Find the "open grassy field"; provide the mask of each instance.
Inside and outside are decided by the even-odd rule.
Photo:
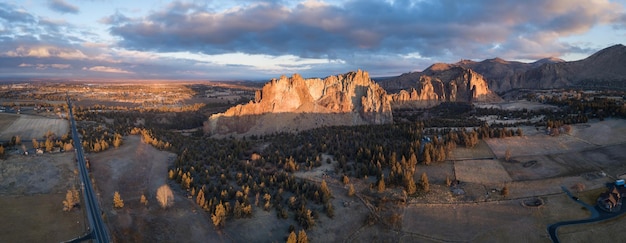
[[[466,160],[464,161],[456,161],[454,164],[455,169],[456,179],[463,182],[467,182],[483,184],[500,184],[505,183],[513,181],[507,172],[498,160]]]
[[[14,123],[20,116],[15,114],[4,113],[0,113],[0,131],[4,131]]]
[[[171,185],[174,192],[174,205],[167,209],[161,209],[156,199],[156,192],[159,187],[168,183],[167,178],[167,167],[173,162],[174,154],[156,149],[150,145],[141,142],[139,136],[129,136],[124,138],[124,144],[117,149],[111,149],[100,153],[88,155],[95,180],[95,186],[100,196],[102,210],[106,215],[106,220],[112,239],[123,242],[204,242],[208,241],[219,242],[229,241],[225,234],[220,234],[214,229],[209,215],[201,211],[193,199],[186,198],[178,185]],[[124,203],[124,209],[113,209],[113,195],[115,191],[119,192]],[[143,193],[148,200],[148,206],[140,204],[140,198]]]
[[[0,220],[0,242],[57,242],[66,241],[77,237],[85,233],[85,220],[82,211],[78,209],[68,212],[64,212],[62,202],[65,198],[65,192],[73,186],[78,187],[74,172],[75,167],[73,153],[62,153],[58,154],[49,154],[38,156],[29,156],[13,155],[4,160],[0,160]]]
[[[33,138],[41,139],[47,131],[53,131],[58,137],[69,132],[69,124],[67,120],[29,115],[22,115],[4,114],[0,113],[0,117],[5,117],[0,119],[0,127],[5,129],[0,130],[0,140],[6,141],[11,139],[12,136],[20,136],[24,142]],[[8,123],[11,119],[12,121],[9,125],[1,126],[4,123]],[[18,116],[17,120],[12,116]],[[5,116],[10,116],[10,118],[6,118]]]

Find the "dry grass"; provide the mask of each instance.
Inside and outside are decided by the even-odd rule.
[[[83,212],[75,209],[70,212],[63,212],[62,202],[65,197],[65,193],[59,194],[46,194],[23,196],[4,196],[0,197],[0,236],[0,242],[63,242],[77,237],[81,235],[85,232],[85,221],[83,218]]]
[[[192,199],[184,197],[186,193],[181,191],[179,185],[170,185],[174,191],[175,201],[172,207],[164,210],[159,207],[156,201],[156,190],[162,185],[167,183],[167,166],[173,162],[174,154],[156,149],[149,145],[142,143],[139,136],[130,136],[124,138],[124,143],[119,149],[111,149],[104,152],[88,155],[98,191],[101,196],[102,208],[106,215],[107,221],[112,238],[122,242],[203,242],[209,239],[216,241],[226,241],[225,235],[221,234],[214,230],[210,220],[209,215],[200,210]],[[119,192],[125,204],[124,209],[113,209],[113,194],[115,190]],[[140,203],[140,197],[143,192],[149,201],[148,208]]]
[[[53,131],[58,137],[69,132],[69,125],[67,120],[56,118],[49,118],[27,115],[20,115],[19,118],[14,121],[10,125],[0,132],[0,140],[10,140],[12,136],[20,136],[23,141],[28,141],[33,138],[41,139],[47,131]]]
[[[499,184],[511,182],[512,180],[507,172],[498,160],[467,160],[465,161],[458,161],[454,163],[456,176],[456,179],[462,182],[466,182],[484,184]]]
[[[71,152],[51,155],[31,156],[12,155],[5,160],[0,160],[0,220],[0,242],[59,242],[69,240],[82,235],[85,231],[85,220],[82,211],[75,209],[70,212],[64,212],[62,202],[65,198],[66,191],[76,184],[75,175],[73,171],[76,167],[74,163],[74,156]]]

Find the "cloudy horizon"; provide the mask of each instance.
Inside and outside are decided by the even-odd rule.
[[[398,0],[394,1],[359,0],[345,1],[249,1],[245,0],[223,1],[124,1],[102,0],[85,1],[69,0],[10,1],[0,3],[0,79],[18,78],[164,80],[261,80],[298,73],[305,77],[323,77],[359,69],[368,71],[371,76],[392,76],[413,71],[420,71],[437,62],[453,63],[465,59],[478,61],[498,57],[508,60],[530,62],[543,58],[555,57],[570,61],[581,59],[626,39],[626,0],[559,0],[501,1],[497,0],[465,1]]]

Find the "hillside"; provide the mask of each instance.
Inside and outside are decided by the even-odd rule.
[[[435,64],[422,73],[416,73],[404,75],[402,82],[410,88],[403,90],[391,95],[393,101],[395,105],[400,105],[408,103],[424,107],[428,107],[436,105],[442,102],[477,102],[496,101],[501,99],[493,92],[489,89],[488,85],[483,76],[473,70],[453,65],[439,64]]]
[[[414,82],[424,75],[430,75],[447,70],[454,67],[461,67],[470,69],[482,75],[487,82],[488,86],[492,91],[500,93],[519,88],[540,89],[574,87],[599,88],[626,88],[626,46],[619,44],[601,50],[587,58],[577,61],[567,62],[553,57],[541,59],[532,63],[527,63],[512,61],[507,61],[500,58],[487,59],[479,62],[464,60],[453,64],[437,63],[421,72],[406,73],[396,77],[385,79],[380,82],[381,86],[390,92],[399,92],[400,90],[414,88]]]
[[[367,72],[359,70],[341,75],[331,76],[324,79],[305,79],[296,73],[290,78],[283,76],[266,83],[264,87],[256,93],[255,100],[247,104],[232,107],[225,112],[211,116],[204,126],[205,132],[215,135],[241,135],[264,134],[283,131],[294,131],[305,130],[321,126],[344,125],[375,124],[392,123],[392,117],[390,101],[385,90],[371,80]]]

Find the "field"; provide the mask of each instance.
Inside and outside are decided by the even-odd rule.
[[[193,200],[181,196],[187,193],[182,191],[178,185],[170,185],[174,191],[175,201],[173,206],[167,209],[161,209],[156,200],[156,192],[157,188],[168,183],[167,178],[167,167],[173,162],[174,154],[157,150],[151,146],[141,142],[139,136],[129,136],[124,138],[124,143],[120,148],[108,150],[100,153],[88,155],[95,180],[96,188],[100,195],[101,205],[106,217],[106,222],[113,239],[138,242],[203,242],[210,238],[214,241],[227,241],[227,236],[216,231],[211,223],[209,215],[205,213],[195,204]],[[124,203],[124,209],[113,209],[113,195],[115,191],[119,192]],[[143,193],[148,200],[148,206],[140,204],[140,197]]]
[[[70,212],[64,212],[62,202],[65,198],[65,194],[67,190],[77,185],[74,172],[75,167],[73,153],[63,153],[54,155],[38,156],[11,156],[5,160],[0,160],[0,219],[0,242],[57,242],[66,241],[82,235],[85,231],[85,225],[83,211],[76,209]]]
[[[10,140],[12,136],[20,136],[23,141],[29,141],[33,138],[41,139],[47,131],[54,132],[58,137],[69,132],[69,124],[67,120],[55,118],[49,118],[32,115],[22,115],[4,114],[0,113],[0,128],[5,128],[0,131],[0,141],[6,141]],[[18,115],[18,119],[14,117]]]
[[[482,184],[500,184],[505,183],[513,181],[507,172],[498,160],[467,160],[465,161],[459,161],[455,162],[454,167],[456,175],[456,179],[463,182],[466,182]]]

